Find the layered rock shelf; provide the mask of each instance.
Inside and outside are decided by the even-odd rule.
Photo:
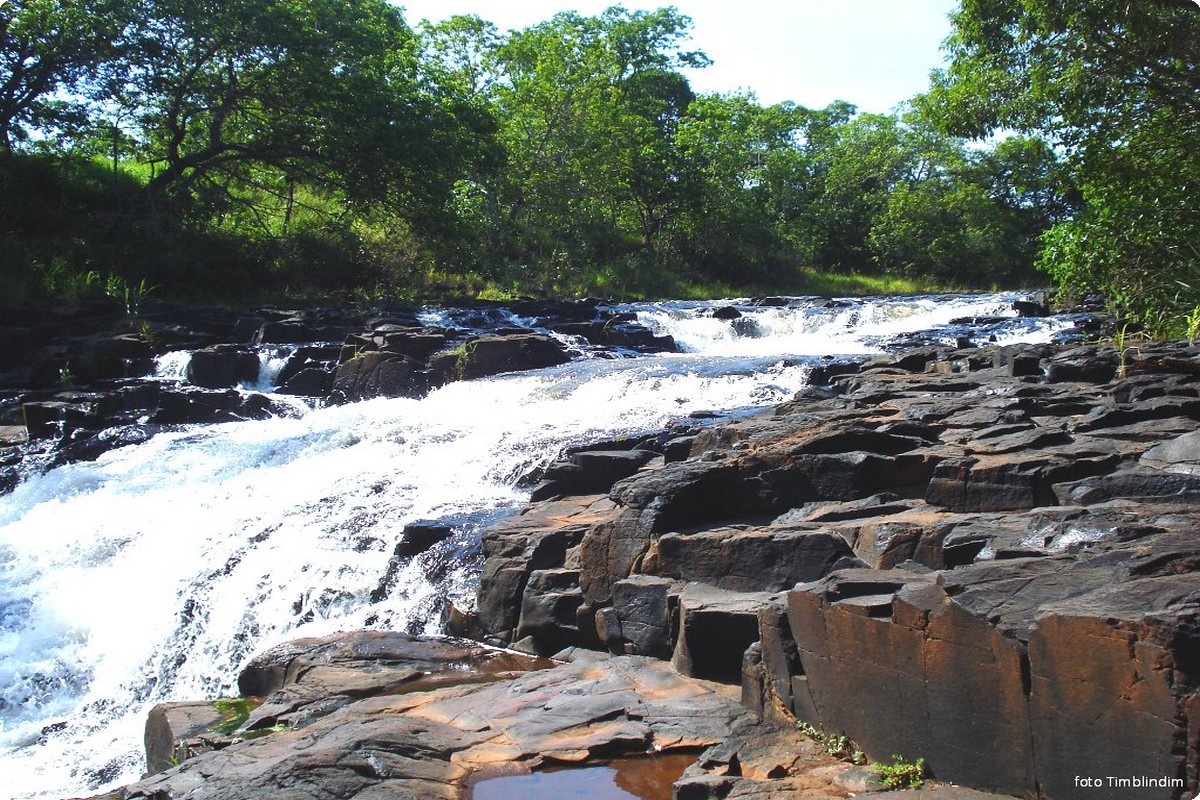
[[[1029,346],[954,350],[930,348],[870,361],[852,373],[817,368],[813,385],[789,404],[697,434],[682,456],[678,442],[602,495],[573,495],[582,478],[539,486],[540,504],[487,532],[478,623],[488,641],[544,655],[571,645],[669,659],[682,675],[741,685],[744,703],[762,717],[847,735],[874,759],[923,756],[938,779],[1009,794],[1065,797],[1195,796],[1200,722],[1200,561],[1200,431],[1200,356],[1183,345],[1154,345],[1123,353],[1112,348]],[[1088,776],[1155,778],[1150,787],[1080,785]]]
[[[184,762],[117,794],[121,797],[467,797],[471,782],[502,773],[668,752],[696,753],[696,761],[674,785],[675,798],[834,798],[881,788],[859,769],[834,757],[796,727],[846,737],[871,760],[924,758],[936,784],[906,796],[965,800],[986,795],[1059,798],[1192,798],[1200,774],[1200,350],[1175,342],[1120,352],[1110,347],[925,348],[854,365],[832,363],[814,368],[812,384],[784,406],[711,427],[579,451],[547,471],[526,511],[487,529],[477,607],[450,609],[451,631],[487,646],[417,643],[395,634],[355,634],[265,653],[241,681],[255,708],[231,725],[224,710],[204,704],[163,707],[152,717],[152,768]]]

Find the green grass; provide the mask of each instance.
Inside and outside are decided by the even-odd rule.
[[[798,279],[779,285],[754,284],[744,285],[735,285],[719,282],[686,282],[680,283],[674,296],[679,299],[711,299],[720,297],[782,295],[856,296],[935,293],[953,291],[953,287],[938,284],[932,281],[911,279],[892,276],[873,276],[805,270]]]
[[[934,293],[952,291],[956,288],[942,285],[928,279],[917,279],[886,275],[868,275],[821,272],[815,271],[806,271],[800,280],[805,293],[829,295],[861,296],[870,295],[913,294]]]

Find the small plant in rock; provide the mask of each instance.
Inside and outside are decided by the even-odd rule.
[[[899,755],[894,754],[890,763],[882,762],[872,765],[871,769],[886,787],[896,789],[919,788],[923,785],[925,777],[925,761],[922,757],[913,762],[908,762]]]
[[[862,758],[861,751],[856,748],[851,740],[844,735],[827,735],[824,740],[825,750],[830,756],[855,763],[859,763]]]
[[[474,342],[466,342],[455,347],[452,351],[454,355],[454,370],[455,376],[459,379],[463,379],[466,374],[476,346]]]
[[[850,738],[842,734],[826,734],[805,721],[799,720],[796,724],[797,731],[823,745],[826,751],[830,756],[856,764],[865,764],[865,756],[861,750],[857,748]]]
[[[136,284],[132,284],[123,276],[109,273],[105,279],[105,294],[121,302],[123,306],[127,317],[134,318],[139,316],[142,304],[157,287],[150,286],[144,278]]]
[[[222,716],[222,720],[213,727],[214,732],[223,735],[232,735],[245,723],[253,709],[261,702],[253,699],[237,699],[223,698],[212,701],[212,705]]]
[[[1194,306],[1191,312],[1186,315],[1186,336],[1189,346],[1195,346],[1197,339],[1200,339],[1200,304]]]
[[[99,273],[93,270],[77,270],[69,268],[63,260],[55,259],[50,265],[42,270],[42,283],[47,294],[53,297],[57,297],[70,304],[75,304],[97,292],[101,288],[102,278]]]
[[[1127,377],[1128,371],[1128,357],[1129,353],[1128,334],[1129,323],[1124,323],[1114,334],[1114,342],[1118,355],[1118,363],[1117,378],[1123,380]]]
[[[162,343],[152,325],[148,322],[142,321],[138,328],[138,335],[140,339],[151,347],[156,350],[161,348]]]

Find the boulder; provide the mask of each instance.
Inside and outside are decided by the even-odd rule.
[[[480,378],[503,373],[551,367],[566,363],[570,358],[564,345],[556,339],[542,334],[525,333],[506,335],[486,335],[471,339],[457,350],[436,352],[429,360],[430,368],[438,381],[444,383],[452,380]]]
[[[291,344],[338,341],[345,335],[346,329],[343,325],[331,325],[315,320],[294,317],[286,319],[266,321],[253,336],[253,344]]]
[[[924,485],[932,464],[922,458],[895,457],[859,450],[824,454],[797,454],[764,471],[758,479],[763,507],[793,507],[817,500],[853,500],[865,498],[880,492],[899,490],[916,485]]]
[[[1096,407],[1074,425],[1076,431],[1093,431],[1101,429],[1122,427],[1140,423],[1180,418],[1191,420],[1200,419],[1200,399],[1192,397],[1164,396],[1133,403],[1118,403]]]
[[[1012,307],[1019,317],[1046,317],[1052,313],[1052,309],[1047,292],[1038,292],[1025,298],[1018,299],[1012,303]]]
[[[850,794],[844,787],[845,778],[857,769],[850,764],[838,761],[826,751],[825,746],[798,731],[792,725],[748,724],[740,721],[730,730],[726,739],[702,752],[674,786],[674,799],[679,800],[723,800],[728,797],[746,800],[769,800],[802,797],[806,800],[841,800]]]
[[[802,587],[788,593],[788,620],[797,646],[801,675],[792,685],[796,714],[821,730],[844,732],[872,758],[883,759],[894,753],[927,755],[942,779],[960,781],[969,774],[971,785],[1021,793],[1032,781],[1027,709],[1024,703],[1022,650],[982,619],[976,619],[956,607],[931,577],[892,570],[880,572],[856,571],[837,573],[819,584]]]
[[[87,403],[70,402],[64,399],[49,400],[25,403],[21,406],[24,426],[30,439],[45,439],[58,437],[68,430],[67,426],[73,421],[84,421],[91,413],[91,406]]]
[[[426,361],[435,352],[443,348],[448,340],[447,332],[440,329],[419,327],[415,328],[386,324],[376,326],[372,331],[371,337],[379,349],[401,354],[418,361]]]
[[[670,594],[674,582],[667,579],[648,575],[632,575],[625,579],[614,583],[612,591],[612,609],[617,625],[617,638],[608,638],[610,648],[619,643],[624,651],[630,654],[651,656],[664,659],[670,656],[672,646],[670,616]]]
[[[603,331],[603,344],[612,347],[631,349],[643,353],[676,352],[676,344],[672,336],[659,336],[640,324],[627,322],[605,324]]]
[[[1167,470],[1194,474],[1200,470],[1200,431],[1183,434],[1146,450],[1140,458],[1142,464]]]
[[[1045,377],[1050,383],[1079,382],[1102,384],[1111,381],[1117,374],[1120,360],[1116,351],[1112,349],[1099,350],[1089,347],[1083,347],[1056,354],[1045,362]]]
[[[149,420],[156,425],[168,425],[241,421],[249,419],[265,419],[290,413],[286,407],[275,403],[262,394],[246,394],[230,389],[222,391],[210,391],[192,387],[183,387],[176,390],[162,390],[159,396],[157,407]]]
[[[806,716],[798,711],[793,696],[793,681],[803,680],[796,647],[787,618],[787,595],[773,595],[758,610],[759,640],[755,657],[758,663],[752,667],[756,674],[749,681],[744,664],[743,679],[743,703],[763,719],[790,724],[799,716],[805,719],[815,718],[815,713],[810,711]]]
[[[167,770],[200,752],[194,748],[189,749],[187,740],[203,733],[209,733],[224,720],[225,716],[216,704],[209,702],[172,702],[157,705],[148,713],[144,737],[147,775],[153,775]]]
[[[726,741],[732,729],[752,737],[752,721],[729,689],[678,675],[664,662],[626,656],[601,661],[585,659],[537,671],[509,672],[501,682],[471,683],[472,672],[457,669],[460,686],[397,694],[385,690],[346,702],[336,714],[309,713],[303,727],[279,730],[196,755],[175,768],[147,778],[120,791],[127,800],[186,796],[193,799],[276,797],[296,793],[338,800],[372,797],[412,797],[457,800],[480,778],[548,767],[601,762],[620,755],[647,757],[647,753],[694,752]],[[813,752],[811,761],[800,758],[787,762],[798,771],[830,766],[832,760]],[[783,741],[762,763],[778,759],[789,743]],[[324,705],[319,693],[309,701],[318,708]],[[277,705],[278,691],[263,706]],[[759,763],[746,752],[747,765]]]
[[[658,538],[655,571],[662,576],[683,581],[695,581],[730,590],[743,592],[778,591],[823,577],[841,560],[855,556],[850,546],[842,536],[827,530],[776,530],[768,528],[718,528],[685,534],[671,533]]]
[[[566,460],[552,464],[544,474],[541,483],[532,490],[530,500],[535,502],[557,496],[593,494],[609,491],[616,482],[634,474],[657,454],[647,450],[634,449],[630,450],[589,450],[572,453]]]
[[[526,587],[533,571],[565,568],[568,551],[577,546],[588,529],[611,516],[614,506],[608,499],[595,496],[582,496],[542,504],[522,514],[507,519],[485,531],[483,538],[484,563],[478,593],[479,622],[489,641],[506,646],[514,642]]]
[[[315,369],[330,373],[339,361],[341,348],[330,344],[329,346],[307,346],[297,348],[287,360],[276,376],[276,382],[281,385],[285,385],[302,371]]]
[[[579,570],[557,568],[531,571],[522,594],[520,613],[514,638],[518,643],[530,638],[530,651],[550,656],[568,647],[578,646],[584,642],[578,621],[578,611],[583,602],[583,596],[579,586]]]
[[[250,730],[285,724],[293,726],[311,721],[314,715],[326,714],[359,698],[457,683],[465,670],[489,671],[495,665],[501,670],[536,666],[533,662],[470,643],[411,636],[400,632],[361,631],[286,642],[255,657],[238,675],[238,688],[243,697],[268,698],[252,710],[241,723],[241,729]]]
[[[186,372],[188,382],[196,386],[212,389],[220,389],[231,388],[244,383],[252,384],[257,381],[260,369],[260,360],[257,354],[247,347],[236,345],[216,345],[193,352]]]
[[[587,528],[580,547],[581,585],[588,601],[597,607],[609,604],[612,583],[635,573],[659,534],[706,521],[731,518],[757,502],[754,497],[746,495],[736,465],[723,463],[688,460],[645,471],[615,485],[610,495],[615,505],[611,514],[603,522]]]
[[[1200,499],[1200,475],[1178,472],[1169,472],[1144,466],[1134,466],[1109,474],[1095,476],[1072,482],[1064,482],[1055,486],[1054,491],[1062,503],[1072,505],[1091,505],[1120,498],[1145,502],[1170,502],[1183,501],[1194,502]]]
[[[1064,446],[1059,448],[1046,448],[1023,452],[984,454],[941,460],[936,467],[926,489],[925,499],[929,504],[960,512],[986,512],[1033,508],[1056,503],[1053,485],[1109,472],[1120,462],[1116,455],[1096,452],[1087,446],[1079,447]],[[1051,437],[1045,443],[1057,441]]]
[[[406,525],[402,531],[400,540],[396,546],[395,553],[397,557],[408,559],[426,551],[438,543],[450,537],[455,532],[453,526],[437,521],[417,521]]]
[[[276,389],[277,393],[292,395],[312,397],[322,397],[328,394],[332,387],[333,377],[332,373],[325,369],[317,367],[306,367],[293,374]]]
[[[1150,578],[1098,589],[1090,593],[1041,606],[1029,638],[1029,701],[1033,752],[1055,755],[1038,769],[1038,784],[1048,797],[1071,797],[1079,794],[1076,776],[1113,776],[1181,780],[1175,787],[1116,785],[1107,782],[1087,796],[1109,798],[1180,796],[1184,776],[1194,780],[1198,754],[1194,732],[1200,727],[1197,658],[1200,653],[1200,574]]]
[[[419,397],[428,390],[428,380],[423,364],[398,353],[383,351],[373,351],[359,354],[338,365],[333,374],[331,391],[334,398],[340,401],[349,401],[381,397]]]
[[[1200,683],[1191,671],[1200,627],[1200,578],[1191,570],[1200,550],[1189,531],[1195,514],[1180,518],[1178,505],[1154,518],[1154,526],[1110,537],[1095,536],[1081,549],[1060,548],[1057,555],[989,561],[940,572],[846,570],[788,592],[787,630],[763,635],[763,696],[785,703],[790,687],[792,709],[819,729],[843,731],[875,759],[898,753],[924,755],[939,778],[1015,794],[1041,789],[1048,797],[1081,797],[1078,775],[1183,776],[1198,756],[1190,730],[1195,729]],[[1109,797],[1145,796],[1109,784],[1086,794]],[[1063,530],[1074,536],[1090,527],[1086,516],[1077,516]],[[796,644],[796,665],[786,660],[788,634]],[[781,670],[791,670],[791,686],[782,688]],[[1104,516],[1089,524],[1106,528],[1112,523]]]
[[[739,310],[732,306],[722,306],[712,310],[711,315],[714,319],[729,320],[735,320],[741,318],[742,314]]]
[[[418,521],[405,526],[401,534],[401,539],[396,544],[383,576],[371,595],[372,602],[380,602],[391,594],[401,569],[415,557],[427,551],[453,534],[454,530],[451,526],[431,521]]]

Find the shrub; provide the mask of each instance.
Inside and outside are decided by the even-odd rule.
[[[919,758],[914,762],[907,762],[899,755],[894,754],[890,763],[881,762],[874,764],[871,768],[885,786],[896,789],[913,788],[918,788],[924,783],[925,775],[925,762],[923,758]]]

